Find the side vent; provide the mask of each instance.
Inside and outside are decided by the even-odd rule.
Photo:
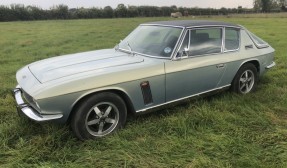
[[[153,103],[152,95],[149,82],[147,81],[145,81],[141,83],[140,85],[142,92],[145,106],[146,105]]]

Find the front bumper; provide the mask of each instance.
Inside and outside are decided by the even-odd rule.
[[[24,114],[29,118],[35,121],[39,122],[53,120],[62,118],[64,116],[61,114],[47,115],[43,115],[41,114],[27,103],[26,103],[22,97],[22,91],[20,87],[21,86],[16,86],[16,87],[13,91],[13,95],[15,99],[17,105],[17,109],[20,114]]]
[[[276,65],[277,64],[273,61],[270,65],[266,66],[266,69],[270,69]]]

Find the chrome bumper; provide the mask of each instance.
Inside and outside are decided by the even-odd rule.
[[[17,104],[17,109],[20,114],[24,114],[29,118],[35,121],[39,121],[38,122],[51,120],[58,119],[62,118],[63,116],[62,114],[48,115],[42,115],[23,100],[22,95],[22,91],[20,87],[19,86],[15,86],[17,87],[13,90],[13,93],[15,100]]]
[[[270,65],[266,66],[266,69],[269,69],[275,66],[277,64],[274,62],[273,61]]]

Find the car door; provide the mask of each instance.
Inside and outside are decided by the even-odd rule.
[[[225,70],[225,59],[222,53],[223,49],[223,40],[222,42],[223,34],[223,28],[219,27],[212,27],[208,28],[199,28],[187,30],[182,42],[179,52],[185,50],[180,58],[165,63],[166,79],[166,100],[167,102],[191,96],[197,94],[212,90],[216,88]]]

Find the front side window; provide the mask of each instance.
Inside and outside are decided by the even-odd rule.
[[[187,33],[185,38],[180,49],[181,53],[184,50],[185,46],[189,45],[188,50],[188,51],[183,53],[185,54],[185,53],[189,56],[196,56],[210,54],[217,53],[221,53],[222,47],[222,28],[205,28],[203,29],[192,29]]]
[[[118,45],[120,49],[134,52],[150,56],[161,57],[170,57],[182,32],[182,28],[172,27],[155,26],[149,25],[142,25],[137,28]]]
[[[239,49],[239,29],[233,28],[225,28],[225,51],[233,51]]]

